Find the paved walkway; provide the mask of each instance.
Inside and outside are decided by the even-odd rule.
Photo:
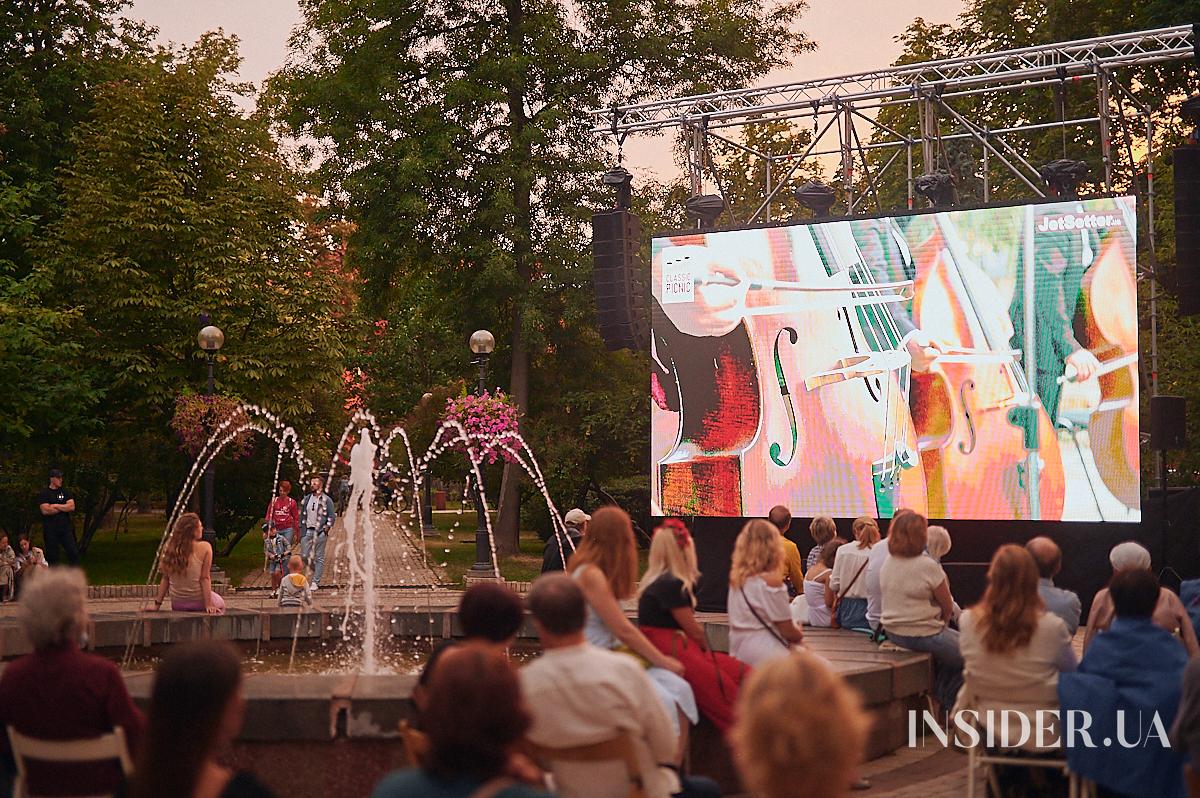
[[[437,586],[442,584],[442,580],[436,572],[425,564],[419,541],[411,530],[404,528],[399,515],[390,510],[373,515],[375,530],[375,559],[374,576],[377,587],[402,587]],[[341,515],[329,534],[326,551],[325,571],[322,579],[321,592],[327,587],[345,587],[350,583],[349,549],[344,519]],[[240,588],[270,588],[270,578],[264,570],[248,573]],[[364,542],[361,535],[355,540],[358,556],[362,557]],[[293,550],[299,554],[300,548],[298,541]]]

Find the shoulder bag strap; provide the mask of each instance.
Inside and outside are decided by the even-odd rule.
[[[790,644],[782,635],[774,625],[764,620],[757,610],[747,597],[743,586],[738,588],[748,608],[759,623],[782,645],[786,648],[790,648]]]
[[[839,600],[846,595],[856,582],[869,563],[869,556],[860,567],[852,579],[840,592],[838,596]]]

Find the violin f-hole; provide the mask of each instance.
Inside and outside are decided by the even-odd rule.
[[[788,466],[796,454],[798,442],[798,427],[794,408],[791,398],[786,376],[783,369],[780,351],[780,339],[786,332],[790,344],[794,346],[798,340],[798,333],[793,327],[784,327],[777,334],[774,342],[773,356],[776,379],[790,427],[791,441],[791,447],[787,460],[781,459],[782,448],[778,442],[771,442],[769,449],[769,455],[771,459],[777,466],[784,467]]]
[[[966,395],[969,390],[974,390],[975,386],[974,380],[968,378],[964,380],[959,389],[961,403],[963,407],[963,411],[969,434],[969,445],[965,445],[961,440],[958,444],[958,448],[961,453],[965,455],[971,454],[975,448],[977,443],[977,434]]]

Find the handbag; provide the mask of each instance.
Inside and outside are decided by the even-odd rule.
[[[831,628],[837,629],[842,628],[838,619],[838,609],[841,602],[844,597],[850,590],[869,563],[869,558],[863,562],[851,581],[843,588],[835,598],[831,610]]]
[[[749,600],[744,590],[744,587],[740,587],[739,590],[747,606],[757,621],[771,634],[774,639],[786,648],[791,648],[791,644],[786,640],[774,625],[769,623],[763,619],[754,606]]]

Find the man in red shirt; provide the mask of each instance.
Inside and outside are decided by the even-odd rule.
[[[291,483],[287,480],[281,480],[278,487],[278,494],[272,501],[268,509],[266,520],[267,524],[274,527],[279,535],[286,539],[289,550],[294,544],[296,537],[296,531],[299,525],[299,512],[297,502],[290,497]]]
[[[0,729],[11,725],[17,732],[41,740],[74,740],[98,737],[119,726],[124,730],[132,759],[144,730],[144,717],[131,700],[118,667],[110,660],[80,651],[78,641],[87,623],[85,578],[79,569],[51,569],[25,585],[21,599],[21,625],[35,651],[8,664],[0,677]],[[118,762],[49,764],[31,760],[27,762],[28,794],[47,796],[95,795],[112,793],[125,781]],[[10,776],[15,773],[7,735],[0,738],[5,768]]]

